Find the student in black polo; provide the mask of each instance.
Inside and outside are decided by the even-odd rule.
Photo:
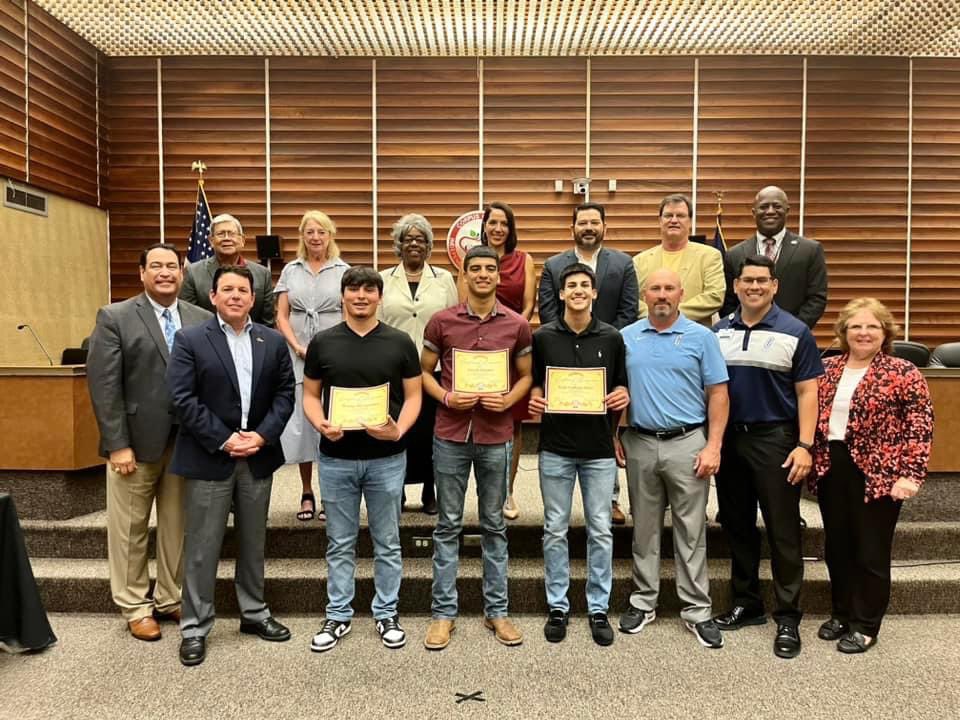
[[[561,317],[542,326],[533,336],[533,385],[529,407],[532,416],[541,418],[539,468],[541,490],[544,504],[544,530],[543,543],[546,594],[550,611],[544,630],[546,640],[559,643],[565,637],[569,611],[569,559],[567,537],[574,485],[579,474],[587,532],[587,555],[588,575],[586,595],[592,637],[599,645],[610,645],[615,637],[607,617],[612,580],[611,496],[617,473],[613,436],[621,412],[629,403],[623,339],[616,328],[591,316],[591,306],[597,295],[594,271],[583,263],[573,263],[561,271],[559,278],[559,297],[565,309]],[[549,367],[568,368],[604,368],[606,382],[603,415],[548,411],[547,375]]]

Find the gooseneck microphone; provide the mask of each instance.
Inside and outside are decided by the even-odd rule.
[[[44,353],[48,360],[50,365],[53,366],[54,362],[52,358],[37,335],[29,324],[21,324],[16,327],[18,331],[28,330],[33,337],[36,343]]]

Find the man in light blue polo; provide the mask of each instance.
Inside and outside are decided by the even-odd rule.
[[[630,397],[629,424],[616,448],[619,460],[625,461],[633,525],[633,577],[635,588],[618,625],[622,632],[634,635],[655,619],[659,592],[661,535],[666,504],[671,508],[677,592],[683,605],[681,618],[703,647],[722,648],[724,638],[712,619],[706,552],[706,509],[710,477],[719,468],[721,444],[729,410],[726,365],[716,337],[710,330],[684,317],[678,309],[684,293],[678,273],[662,268],[647,275],[642,293],[649,310],[649,316],[623,329]]]

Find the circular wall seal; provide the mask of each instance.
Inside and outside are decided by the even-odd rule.
[[[458,269],[462,267],[463,260],[468,250],[480,243],[480,237],[482,226],[483,210],[473,210],[458,217],[450,227],[447,237],[447,253],[452,264]]]

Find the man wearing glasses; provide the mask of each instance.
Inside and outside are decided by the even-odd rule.
[[[270,271],[263,265],[244,258],[241,253],[245,243],[241,223],[230,214],[220,214],[213,218],[210,239],[215,252],[214,256],[187,266],[179,298],[213,312],[210,296],[215,272],[222,266],[234,266],[245,267],[251,271],[254,281],[254,304],[250,313],[251,321],[271,327],[275,326],[275,299]]]

